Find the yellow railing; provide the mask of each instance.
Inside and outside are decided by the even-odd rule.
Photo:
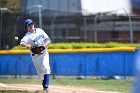
[[[120,47],[116,48],[96,48],[82,49],[50,49],[48,50],[50,54],[51,53],[69,53],[84,52],[106,52],[121,51],[130,51],[134,52],[136,49],[137,48],[129,47]],[[29,54],[29,50],[0,50],[0,54]]]

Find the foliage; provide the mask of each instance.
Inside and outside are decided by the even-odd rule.
[[[12,50],[26,50],[26,48],[19,45],[14,47],[13,46]]]
[[[106,48],[121,47],[134,47],[138,48],[139,46],[139,44],[126,44],[113,42],[105,43],[84,43],[80,42],[82,43],[54,43],[48,46],[50,47],[47,48],[52,49],[75,49],[90,48]],[[13,50],[25,50],[26,48],[20,46],[16,46],[11,49]]]
[[[18,12],[20,8],[20,0],[0,0],[0,4],[1,8],[6,8],[4,7],[8,8],[9,11],[13,11]]]

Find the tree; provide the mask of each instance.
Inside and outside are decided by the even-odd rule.
[[[8,10],[14,12],[18,12],[20,9],[20,0],[0,0],[0,7],[3,8],[8,8]]]

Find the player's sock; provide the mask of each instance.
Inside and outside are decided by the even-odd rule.
[[[45,74],[44,77],[44,87],[47,88],[48,88],[50,79],[50,74]]]

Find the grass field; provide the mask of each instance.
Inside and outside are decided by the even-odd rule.
[[[115,91],[123,93],[130,93],[131,83],[132,85],[132,80],[108,80],[92,79],[86,79],[80,80],[74,79],[70,79],[64,78],[66,79],[51,79],[50,85],[56,85],[60,86],[58,85],[65,86],[72,86],[81,87],[94,89],[106,91]],[[31,78],[0,78],[0,83],[10,84],[14,83],[21,84],[40,84],[43,83],[39,80],[35,78],[29,79]],[[0,91],[0,93],[27,93],[27,91],[15,91],[17,92],[13,91]],[[33,92],[36,93],[38,92]],[[32,93],[31,91],[30,93]]]

